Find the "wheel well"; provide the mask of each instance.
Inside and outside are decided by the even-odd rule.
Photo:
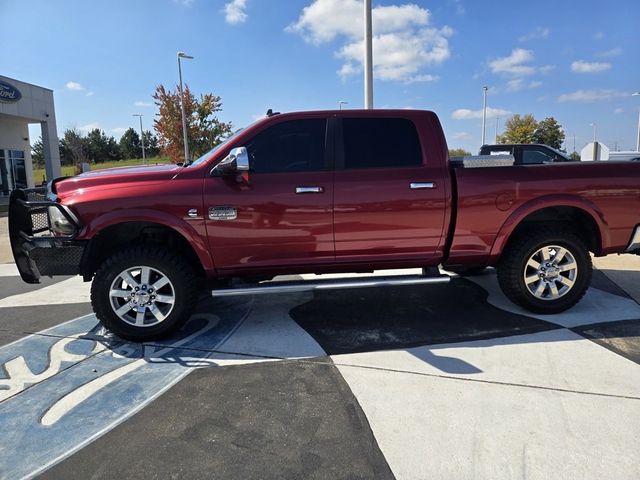
[[[560,230],[569,230],[573,232],[585,241],[590,251],[596,254],[600,253],[602,248],[599,227],[592,217],[585,211],[577,207],[560,206],[556,207],[549,207],[533,212],[526,217],[519,223],[510,236],[509,243],[520,234],[526,230],[533,229],[537,227],[552,228],[557,228]]]
[[[117,250],[134,246],[149,245],[165,247],[183,256],[193,267],[196,274],[204,276],[204,271],[200,261],[195,251],[189,242],[177,231],[164,225],[151,222],[126,222],[107,227],[91,240],[84,254],[81,267],[81,272],[86,282],[91,279],[101,264]]]

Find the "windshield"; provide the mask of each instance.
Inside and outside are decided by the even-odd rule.
[[[235,138],[238,134],[244,130],[244,128],[240,128],[229,137],[219,144],[214,147],[210,150],[188,165],[196,166],[201,164],[210,158],[214,153],[218,151]]]

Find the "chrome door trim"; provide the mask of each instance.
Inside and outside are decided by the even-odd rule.
[[[296,194],[317,193],[321,193],[324,191],[323,187],[315,186],[298,186],[300,187],[296,187]]]
[[[436,188],[436,184],[433,182],[413,182],[411,183],[410,184],[410,189],[432,189]]]

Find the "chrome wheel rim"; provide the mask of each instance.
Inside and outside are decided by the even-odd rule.
[[[146,266],[135,266],[122,271],[115,278],[110,287],[109,298],[111,307],[116,315],[123,321],[130,325],[137,327],[150,327],[155,326],[164,321],[171,313],[175,304],[175,289],[168,277],[162,271]]]
[[[578,266],[574,255],[566,248],[556,245],[548,245],[539,249],[530,257],[525,266],[523,276],[525,284],[529,292],[538,299],[548,301],[556,300],[566,295],[573,289],[578,273]]]

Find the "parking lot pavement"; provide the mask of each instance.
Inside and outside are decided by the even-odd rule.
[[[421,286],[218,299],[203,297],[193,318],[173,339],[153,344],[129,344],[109,335],[98,326],[88,304],[88,286],[75,278],[56,279],[35,287],[20,283],[12,266],[0,265],[0,418],[4,434],[0,442],[0,478],[219,478],[223,479],[252,478],[403,478],[594,478],[639,479],[640,471],[637,449],[640,427],[640,306],[603,274],[595,271],[594,286],[580,304],[570,311],[556,316],[533,316],[514,307],[500,294],[493,272],[472,279],[453,278],[450,285]]]

